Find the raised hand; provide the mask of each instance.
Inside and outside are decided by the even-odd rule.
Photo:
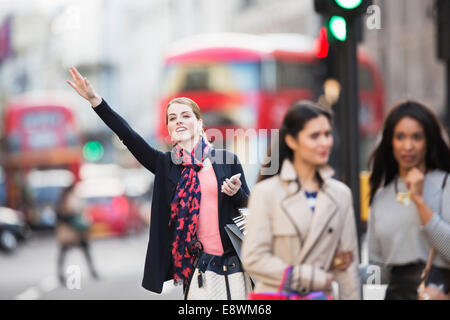
[[[96,93],[92,85],[87,78],[82,76],[75,67],[71,67],[69,71],[73,81],[67,80],[67,82],[79,95],[89,101],[93,107],[98,106],[102,100],[101,96]]]
[[[409,170],[405,178],[405,182],[406,186],[410,192],[410,196],[412,201],[415,202],[420,199],[422,198],[422,196],[424,181],[425,176],[423,172],[416,168],[411,168],[413,169]]]

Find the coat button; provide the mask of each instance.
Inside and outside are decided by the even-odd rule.
[[[329,233],[332,233],[333,232],[333,228],[330,227],[328,230]]]

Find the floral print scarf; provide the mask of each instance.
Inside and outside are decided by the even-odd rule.
[[[172,159],[175,163],[184,167],[182,171],[180,179],[176,188],[175,195],[171,203],[169,226],[175,227],[172,245],[172,254],[175,284],[184,283],[186,285],[193,270],[193,264],[194,258],[189,252],[189,245],[193,243],[197,240],[197,230],[200,207],[201,195],[201,188],[198,173],[203,167],[203,161],[208,157],[211,150],[209,145],[202,138],[190,154],[178,145],[175,145],[172,151]]]

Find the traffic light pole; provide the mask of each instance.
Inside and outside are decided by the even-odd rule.
[[[358,72],[356,24],[356,19],[349,19],[348,24],[348,36],[346,41],[339,45],[339,78],[341,85],[341,94],[338,106],[340,134],[341,148],[340,152],[341,158],[341,180],[348,185],[352,191],[358,238],[359,244],[361,244],[360,192],[359,173],[360,170],[359,165],[359,105]]]

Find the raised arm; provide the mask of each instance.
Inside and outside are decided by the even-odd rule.
[[[102,100],[101,95],[97,94],[93,87],[87,78],[82,76],[74,66],[69,71],[73,81],[67,80],[67,82],[80,96],[89,101],[91,105],[95,108],[101,104]]]
[[[139,134],[135,132],[123,118],[113,110],[109,106],[106,102],[95,90],[87,78],[82,76],[75,67],[71,67],[70,72],[73,82],[68,80],[67,82],[79,95],[87,100],[91,104],[95,111],[105,123],[119,138],[127,147],[137,160],[146,168],[153,173],[155,173],[158,158],[163,155],[163,153],[150,146]]]

